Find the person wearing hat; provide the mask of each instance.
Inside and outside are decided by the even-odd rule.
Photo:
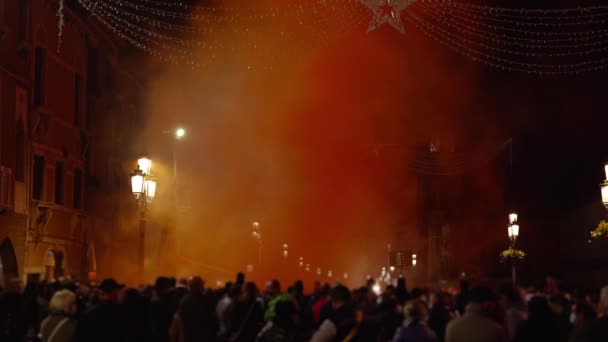
[[[98,288],[101,292],[98,304],[82,316],[76,328],[74,339],[75,342],[117,341],[121,339],[120,334],[122,330],[120,326],[122,319],[120,310],[117,304],[119,291],[125,286],[117,282],[113,279],[109,278],[102,281]]]
[[[495,311],[498,304],[498,298],[490,288],[483,286],[473,288],[469,295],[470,301],[465,309],[464,315],[448,324],[446,331],[446,342],[496,342],[507,341],[506,334],[502,326],[490,319],[488,315]]]

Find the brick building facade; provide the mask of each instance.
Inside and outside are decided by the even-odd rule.
[[[108,128],[119,126],[127,129],[131,123],[127,113],[135,112],[114,91],[118,66],[119,50],[107,32],[68,1],[64,10],[65,24],[59,49],[58,35],[57,1],[39,0],[0,0],[0,266],[0,284],[9,277],[24,277],[55,278],[65,275],[84,277],[97,271],[97,259],[95,249],[100,229],[113,220],[112,213],[98,206],[113,193],[120,193],[122,179],[117,181],[122,169],[122,154],[116,150],[125,145],[125,135]]]

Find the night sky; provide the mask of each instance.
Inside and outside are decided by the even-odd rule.
[[[506,224],[509,207],[519,211],[522,229],[519,244],[532,256],[522,270],[532,277],[561,272],[560,256],[567,252],[569,240],[561,241],[558,233],[562,216],[587,205],[594,205],[593,220],[603,214],[598,184],[604,179],[603,163],[608,160],[608,143],[605,132],[608,126],[605,71],[569,76],[542,76],[492,69],[454,52],[425,36],[406,20],[404,36],[386,26],[366,35],[367,22],[357,31],[344,34],[323,47],[309,49],[295,41],[290,52],[271,50],[277,59],[221,53],[213,67],[196,70],[160,64],[154,58],[136,55],[135,63],[145,62],[141,76],[147,86],[142,105],[147,119],[148,151],[167,149],[166,142],[151,137],[176,123],[186,125],[191,133],[181,152],[183,177],[190,188],[199,215],[188,228],[193,243],[207,247],[203,260],[222,255],[225,267],[239,268],[254,254],[249,228],[253,221],[262,221],[270,251],[289,241],[294,257],[305,254],[312,264],[346,270],[358,264],[359,277],[377,268],[387,242],[399,234],[399,222],[409,220],[417,224],[420,213],[416,195],[418,180],[404,161],[411,156],[404,152],[397,158],[372,158],[376,144],[396,144],[407,149],[438,135],[465,150],[498,145],[512,138],[512,170],[506,150],[490,167],[473,173],[474,200],[454,204],[474,217],[476,207],[487,200],[491,219],[469,218],[471,230],[502,240],[507,247]],[[510,7],[556,7],[555,2],[504,1],[499,4]],[[238,258],[221,254],[236,241],[244,241]],[[569,238],[586,241],[593,226],[585,226]],[[504,225],[495,222],[504,216]],[[319,256],[318,250],[330,251]],[[209,57],[203,50],[200,58]]]

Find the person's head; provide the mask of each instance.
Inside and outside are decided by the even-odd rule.
[[[160,295],[169,293],[169,292],[171,288],[171,282],[169,278],[165,277],[158,277],[156,280],[155,285],[155,289],[156,293]]]
[[[399,276],[398,280],[397,281],[397,289],[403,290],[401,289],[406,289],[406,278],[403,276]]]
[[[481,305],[485,313],[492,313],[496,311],[498,303],[498,297],[489,287],[485,286],[475,286],[470,292],[470,301],[477,304]]]
[[[121,298],[120,303],[127,306],[144,306],[145,304],[145,299],[141,293],[135,289],[134,288],[130,288],[125,290],[124,293]]]
[[[188,286],[188,280],[184,278],[180,278],[176,286],[176,288],[187,288]]]
[[[547,299],[543,296],[533,296],[528,303],[528,314],[529,320],[548,320],[552,319],[554,315],[550,307]]]
[[[236,283],[239,284],[244,284],[245,280],[245,274],[241,272],[238,272],[236,278]]]
[[[281,285],[279,281],[280,280],[274,279],[271,282],[270,291],[271,289],[271,294],[274,296],[279,295],[281,292]]]
[[[239,298],[240,295],[241,297],[242,291],[242,286],[238,284],[236,284],[230,288],[228,294],[230,298],[235,299]]]
[[[570,318],[571,323],[576,325],[577,327],[581,327],[586,325],[592,321],[597,317],[595,311],[590,304],[584,301],[579,300],[574,304],[572,308],[572,312]]]
[[[301,295],[304,293],[304,286],[303,281],[299,280],[297,281],[296,281],[294,285],[294,289],[296,294]]]
[[[257,296],[258,290],[254,282],[247,282],[245,285],[242,295],[243,300],[248,301],[253,300]]]
[[[52,314],[71,315],[75,314],[76,310],[76,297],[74,293],[68,290],[60,290],[53,295],[49,303],[49,310]]]
[[[345,286],[341,285],[335,285],[331,290],[329,295],[331,303],[332,309],[337,309],[350,302],[351,296],[350,291]]]
[[[292,325],[296,322],[297,318],[297,313],[295,305],[291,300],[281,300],[276,303],[275,310],[276,315],[273,320],[274,323],[281,327],[287,327]]]
[[[202,294],[204,290],[204,282],[201,277],[195,276],[189,280],[189,289],[190,293],[197,294]]]
[[[419,323],[426,322],[428,316],[428,312],[427,305],[423,302],[418,299],[414,300],[408,302],[404,307],[403,311],[405,318],[408,322],[415,323]]]
[[[522,301],[518,289],[511,284],[506,284],[501,287],[500,292],[501,298],[506,304],[510,304],[519,303]]]
[[[118,299],[118,291],[124,287],[124,284],[120,284],[113,279],[109,278],[103,280],[99,286],[100,294],[100,298],[99,296],[100,301],[105,302],[116,303]]]

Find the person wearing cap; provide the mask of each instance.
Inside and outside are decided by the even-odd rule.
[[[498,298],[489,287],[479,286],[470,291],[470,301],[466,307],[463,316],[449,323],[446,330],[446,342],[496,342],[507,341],[506,334],[502,326],[490,319],[488,315],[495,311],[498,303]]]
[[[117,282],[113,279],[109,278],[102,281],[98,288],[100,290],[99,303],[81,317],[77,325],[74,338],[74,342],[96,342],[117,341],[121,340],[121,325],[122,319],[121,312],[117,304],[119,291],[125,286]]]

